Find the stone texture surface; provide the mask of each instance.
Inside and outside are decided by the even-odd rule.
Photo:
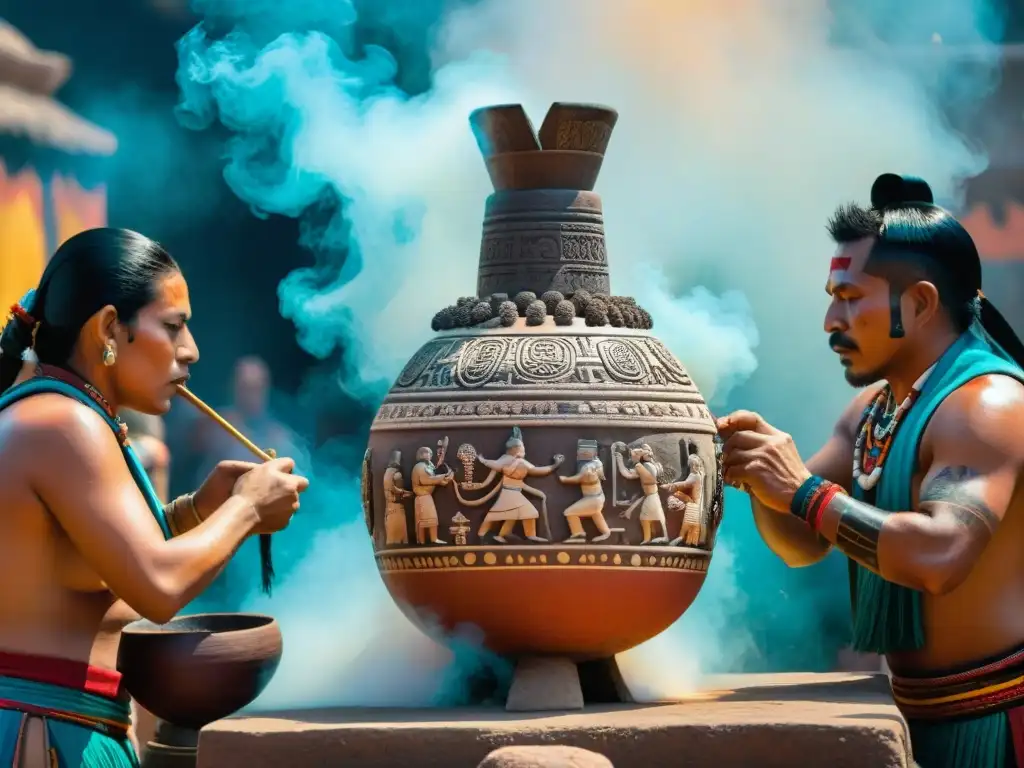
[[[554,657],[548,658],[527,657],[517,662],[505,707],[509,712],[552,711],[582,709],[585,703],[576,664],[571,659]]]
[[[512,713],[499,709],[417,710],[352,709],[312,710],[225,719],[209,726],[201,734],[198,768],[311,768],[328,765],[357,765],[364,768],[474,768],[492,751],[503,746],[562,745],[586,749],[605,755],[616,768],[648,768],[686,763],[689,768],[766,767],[777,768],[906,768],[910,765],[906,724],[894,705],[885,675],[828,674],[730,676],[713,680],[710,688],[677,703],[596,706],[569,713]]]
[[[501,748],[492,752],[479,764],[478,768],[614,768],[612,763],[603,755],[587,750],[574,747],[558,746],[523,746]]]

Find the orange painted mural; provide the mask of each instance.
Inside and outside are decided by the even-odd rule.
[[[991,208],[986,204],[979,204],[972,207],[967,214],[961,217],[961,221],[976,243],[983,261],[1024,261],[1024,206],[1014,201],[1006,201],[1005,212],[1001,222],[997,222],[993,216]]]
[[[0,306],[5,310],[28,290],[36,285],[48,257],[44,211],[43,184],[33,169],[27,168],[10,175],[0,159]]]
[[[82,188],[75,178],[58,174],[53,177],[51,189],[56,221],[55,246],[58,246],[74,235],[86,229],[105,226],[107,222],[107,196],[105,186],[101,185],[91,189]]]
[[[45,185],[34,169],[27,167],[15,173],[9,173],[0,158],[0,307],[5,309],[20,298],[28,289],[36,286],[53,248],[84,229],[106,225],[107,218],[107,196],[103,185],[84,190],[73,177],[55,175],[49,185]],[[47,233],[45,209],[46,204],[52,205],[54,232]]]

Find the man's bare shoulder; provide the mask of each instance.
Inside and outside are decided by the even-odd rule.
[[[956,441],[965,452],[976,448],[1005,454],[1008,460],[1024,461],[1024,383],[1012,377],[1001,374],[992,374],[975,378],[954,391],[939,405],[926,430],[925,439],[935,449],[942,443]]]

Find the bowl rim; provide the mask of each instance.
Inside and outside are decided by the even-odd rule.
[[[203,613],[187,614],[173,617],[169,623],[179,619],[186,619],[203,618],[213,616],[244,616],[268,621],[255,626],[218,631],[197,629],[179,629],[169,628],[165,625],[160,625],[143,618],[131,622],[121,629],[122,638],[127,635],[137,637],[162,635],[167,636],[191,634],[196,635],[234,635],[266,631],[268,627],[274,628],[276,634],[281,635],[280,627],[275,617],[269,614],[246,612],[201,612]],[[156,629],[145,629],[136,625],[151,624]]]

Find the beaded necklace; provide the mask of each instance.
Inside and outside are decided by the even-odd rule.
[[[37,372],[40,376],[61,381],[84,392],[103,409],[106,414],[115,422],[118,428],[118,441],[123,446],[129,445],[127,424],[116,414],[104,396],[92,385],[74,373],[52,365],[40,364],[37,368]]]
[[[903,418],[918,397],[924,384],[934,367],[934,364],[919,377],[904,400],[896,405],[889,383],[880,389],[864,411],[854,448],[853,469],[853,478],[864,491],[872,490],[880,479],[883,466],[893,443],[897,429]]]

